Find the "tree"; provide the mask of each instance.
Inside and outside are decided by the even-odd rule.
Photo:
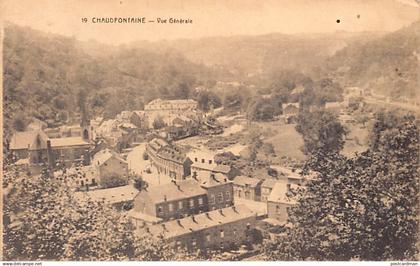
[[[120,176],[116,175],[107,175],[105,176],[104,176],[100,179],[99,184],[102,188],[110,188],[127,185],[127,181],[125,177]]]
[[[221,99],[213,92],[206,90],[202,91],[200,91],[197,97],[198,105],[198,107],[202,110],[206,112],[208,111],[212,108],[217,108],[221,106]]]
[[[312,112],[304,110],[299,113],[296,128],[297,132],[302,135],[304,142],[303,152],[308,155],[313,153],[321,148],[327,152],[335,152],[341,150],[344,144],[344,137],[346,133],[344,128],[337,119],[336,115],[330,112],[319,110]]]
[[[23,113],[21,113],[17,115],[13,118],[12,125],[13,129],[17,131],[24,131],[26,128],[27,119]]]
[[[256,100],[248,106],[248,110],[247,111],[248,117],[250,120],[261,121],[268,121],[273,119],[275,115],[276,115],[280,114],[281,110],[272,101],[263,99],[262,100],[261,98]]]
[[[160,116],[158,116],[154,119],[153,124],[153,128],[156,129],[160,129],[165,127],[166,125],[162,117]]]
[[[7,174],[13,176],[6,185],[4,192],[3,234],[4,238],[3,253],[5,260],[144,260],[190,260],[203,259],[202,254],[188,253],[184,250],[176,250],[166,241],[152,238],[149,236],[137,234],[135,228],[126,215],[107,205],[102,201],[93,200],[88,197],[84,199],[75,198],[73,192],[62,181],[50,177],[46,169],[41,176],[29,176],[9,168],[5,170]]]
[[[148,187],[148,183],[140,176],[138,175],[133,176],[132,178],[134,182],[133,181],[133,185],[138,191],[139,189],[139,191],[144,189]]]
[[[310,168],[318,173],[317,177],[308,183],[305,189],[294,191],[297,204],[289,210],[289,221],[292,226],[274,240],[266,241],[263,250],[268,259],[285,260],[415,260],[418,255],[417,247],[419,202],[418,155],[419,157],[418,129],[413,116],[408,115],[401,118],[391,127],[386,126],[386,120],[380,119],[375,122],[383,129],[375,131],[377,141],[366,151],[349,160],[335,152],[329,153],[319,150],[307,161],[304,173]]]

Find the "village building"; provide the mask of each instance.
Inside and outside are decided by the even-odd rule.
[[[100,187],[107,187],[105,179],[117,178],[115,179],[124,180],[126,184],[128,183],[129,173],[128,164],[120,155],[113,151],[108,149],[100,151],[95,154],[92,160],[92,166],[96,168],[97,175],[99,182]]]
[[[311,172],[307,175],[303,175],[299,173],[299,170],[282,166],[276,165],[272,165],[269,167],[277,171],[279,180],[285,180],[287,183],[295,185],[304,185],[307,181],[312,179],[315,177],[315,173]]]
[[[47,128],[48,127],[47,123],[36,118],[35,118],[31,121],[32,122],[28,124],[26,128],[27,131],[32,131],[43,130]]]
[[[199,125],[197,121],[183,115],[179,115],[169,122],[169,125],[166,130],[167,130],[168,138],[170,140],[177,140],[196,135],[198,134]]]
[[[75,192],[75,198],[81,201],[85,200],[102,201],[120,210],[128,210],[132,208],[134,199],[139,192],[132,184],[129,185],[112,188],[83,191]]]
[[[147,111],[160,111],[164,110],[171,111],[182,111],[193,110],[197,110],[198,106],[198,105],[197,101],[191,99],[179,100],[169,100],[155,99],[145,105],[144,110]]]
[[[152,101],[145,105],[144,111],[146,119],[148,124],[148,128],[153,129],[155,120],[162,120],[166,127],[172,127],[169,131],[172,136],[176,135],[185,136],[189,135],[196,134],[195,130],[197,129],[198,123],[200,121],[201,113],[198,109],[198,103],[194,100],[190,99],[180,100],[168,100],[156,99]],[[188,125],[192,125],[195,127],[188,129]]]
[[[208,201],[208,210],[213,210],[222,208],[230,206],[234,204],[233,182],[228,179],[225,175],[218,173],[217,174],[208,172],[207,171],[203,171],[198,174],[197,182],[198,181],[200,186],[206,190],[206,194]]]
[[[115,117],[115,120],[121,123],[129,123],[133,124],[136,128],[141,129],[147,129],[148,123],[146,115],[144,111],[123,111]]]
[[[282,104],[283,116],[286,123],[294,123],[296,120],[299,113],[299,103],[284,103]]]
[[[266,179],[262,182],[261,187],[261,201],[263,202],[267,202],[268,198],[272,191],[275,185],[278,181],[279,180],[273,179]]]
[[[207,203],[206,190],[201,187],[195,180],[190,179],[179,182],[170,182],[172,183],[156,186],[151,186],[140,192],[136,197],[134,201],[134,208],[132,212],[142,215],[132,216],[132,218],[139,218],[140,221],[153,222],[159,221],[156,218],[160,220],[166,221],[170,219],[180,218],[189,215],[207,211],[208,207]]]
[[[24,160],[30,166],[34,167],[36,166],[47,165],[52,168],[59,166],[64,167],[69,167],[75,164],[81,164],[88,165],[90,162],[90,153],[92,134],[92,128],[86,114],[84,114],[80,125],[83,134],[79,137],[68,137],[50,138],[45,132],[41,130],[21,132],[17,132],[13,135],[9,146],[9,150],[15,160]],[[38,173],[39,169],[32,169]]]
[[[138,194],[134,202],[134,208],[130,215],[136,224],[144,222],[153,223],[181,218],[190,215],[210,211],[208,210],[218,209],[233,205],[233,191],[232,182],[222,175],[209,175],[201,181],[194,179],[190,179],[178,182],[174,181],[168,184],[149,187]]]
[[[155,138],[146,145],[146,152],[152,165],[158,170],[158,174],[162,174],[168,176],[174,180],[183,180],[190,176],[191,172],[191,166],[192,162],[181,149],[181,148],[173,144],[171,144],[160,138]]]
[[[138,128],[133,124],[129,122],[123,122],[116,119],[108,119],[110,120],[103,121],[100,126],[96,128],[95,132],[97,138],[105,140],[107,147],[117,151],[121,151],[126,148],[127,148],[136,140],[138,133]]]
[[[267,210],[268,218],[276,220],[282,224],[286,224],[288,216],[288,209],[296,203],[291,197],[290,190],[298,186],[299,185],[293,185],[284,181],[282,182],[277,182],[274,186],[272,191],[267,201]]]
[[[228,177],[228,179],[233,180],[237,176],[241,174],[239,170],[233,167],[226,165],[216,163],[215,160],[216,153],[208,150],[196,150],[187,154],[193,163],[191,166],[191,174],[194,178],[198,173],[202,171],[206,171],[215,174],[219,173],[224,175]]]
[[[36,131],[16,132],[12,137],[9,149],[16,160],[25,159],[29,165],[36,165],[47,164],[54,168],[57,163],[68,167],[75,163],[89,164],[90,160],[89,150],[91,145],[88,139],[84,139],[80,137],[50,138],[42,131]]]
[[[239,198],[256,201],[260,201],[261,197],[261,185],[263,181],[262,179],[254,178],[243,176],[239,176],[235,177],[233,185],[234,189],[234,195]]]
[[[158,238],[162,238],[169,241],[178,248],[184,248],[189,251],[211,249],[228,249],[242,245],[250,241],[251,237],[251,230],[255,227],[256,221],[256,214],[244,205],[238,205],[225,208],[170,221],[164,223],[138,228],[136,232],[141,235],[150,234],[151,237]]]

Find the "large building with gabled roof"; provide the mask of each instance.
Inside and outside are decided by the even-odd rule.
[[[191,172],[191,167],[192,161],[187,157],[185,152],[179,147],[173,144],[169,143],[164,140],[159,138],[155,138],[146,145],[146,152],[152,165],[157,168],[158,174],[162,174],[168,176],[174,180],[180,181],[185,179],[190,176]]]
[[[193,178],[181,181],[174,181],[168,184],[156,186],[151,186],[140,192],[134,201],[134,209],[131,216],[135,219],[151,223],[159,219],[165,221],[184,217],[190,215],[231,206],[233,203],[233,189],[231,181],[221,174],[217,175],[212,174],[200,180]],[[135,214],[142,213],[141,218],[135,218],[139,216]]]
[[[184,248],[190,251],[200,249],[200,250],[209,249],[228,249],[235,246],[239,246],[248,242],[251,238],[251,230],[255,227],[256,219],[256,214],[244,205],[237,205],[191,216],[162,223],[150,226],[146,225],[137,229],[136,233],[142,235],[149,235],[154,238],[162,238],[170,242],[178,248]]]

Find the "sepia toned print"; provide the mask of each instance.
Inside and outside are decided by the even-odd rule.
[[[103,1],[31,1],[4,1],[2,43],[3,91],[2,259],[6,261],[378,261],[417,261],[419,257],[419,90],[420,32],[419,3],[413,0],[331,1],[327,0],[241,1]]]

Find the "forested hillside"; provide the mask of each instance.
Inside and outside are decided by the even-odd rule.
[[[93,113],[110,117],[124,109],[141,109],[146,101],[156,98],[190,98],[194,88],[201,85],[211,89],[217,81],[237,81],[254,86],[253,92],[279,94],[282,99],[296,86],[310,84],[315,93],[328,94],[334,91],[331,101],[337,100],[341,89],[346,86],[359,86],[371,89],[375,92],[396,98],[413,97],[418,88],[417,71],[419,57],[418,34],[420,21],[409,26],[393,33],[351,33],[341,32],[333,34],[287,35],[276,33],[258,36],[239,36],[153,42],[137,42],[120,46],[109,46],[94,42],[81,42],[75,39],[41,32],[9,24],[5,27],[4,50],[4,112],[6,137],[12,129],[22,130],[30,119],[35,117],[53,124],[75,118],[78,112],[78,93],[83,90],[88,96],[89,110]],[[227,98],[224,94],[217,93],[220,98]]]
[[[142,107],[145,102],[155,97],[178,98],[186,98],[192,88],[198,84],[204,84],[213,78],[213,72],[206,67],[192,63],[176,52],[169,50],[158,53],[138,48],[126,48],[112,50],[102,56],[96,55],[88,55],[83,49],[87,45],[74,39],[45,33],[12,25],[6,25],[4,43],[4,123],[7,134],[11,128],[22,131],[27,121],[33,117],[50,122],[66,120],[67,116],[73,117],[78,111],[77,95],[82,89],[88,96],[92,111],[99,114],[112,115],[119,112],[123,109],[137,109]]]
[[[355,43],[365,43],[371,40],[382,36],[384,32],[355,33],[343,32],[339,32],[332,34],[310,34],[288,35],[276,33],[257,36],[214,37],[190,40],[183,40],[168,42],[165,45],[174,47],[181,52],[189,59],[194,62],[218,67],[234,74],[239,75],[243,78],[251,77],[262,73],[266,73],[270,74],[277,71],[288,70],[298,71],[308,75],[314,75],[314,78],[319,78],[319,68],[324,67],[325,60],[340,50]]]
[[[395,99],[407,97],[412,99],[415,95],[419,88],[417,75],[419,70],[418,66],[420,58],[419,36],[420,32],[420,20],[411,25],[377,39],[364,43],[356,43],[339,51],[328,60],[328,67],[325,68],[325,72],[334,73],[335,78],[341,81],[344,85],[365,87],[370,88],[376,93],[390,96]]]

